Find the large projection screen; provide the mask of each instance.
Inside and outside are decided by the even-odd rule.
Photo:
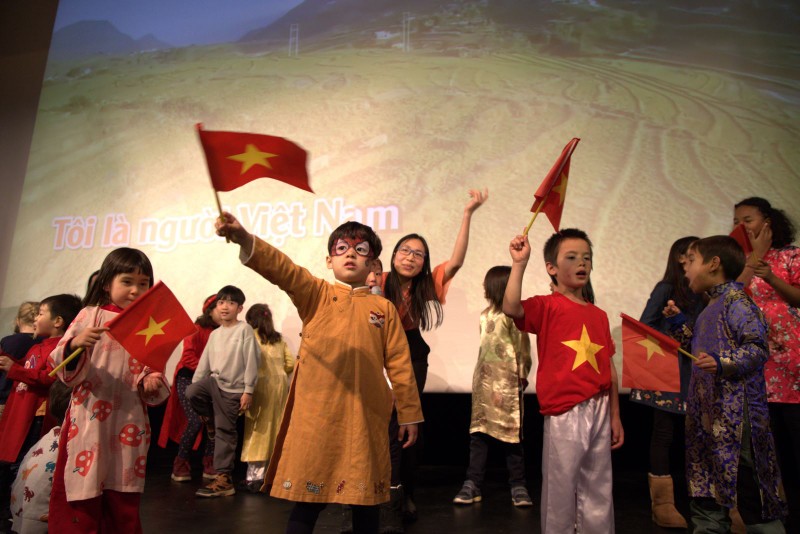
[[[562,226],[585,228],[594,242],[595,268],[592,278],[598,305],[608,313],[619,349],[620,311],[637,317],[664,270],[668,248],[679,236],[729,233],[734,202],[751,194],[766,197],[798,222],[800,156],[797,3],[715,1],[700,9],[694,2],[404,1],[369,0],[124,2],[60,0],[2,301],[6,317],[22,301],[62,292],[83,293],[88,276],[114,246],[132,246],[146,251],[157,274],[175,293],[191,315],[198,315],[203,298],[230,282],[244,289],[248,303],[266,302],[273,308],[277,326],[296,351],[301,325],[287,296],[238,263],[237,248],[212,234],[217,208],[194,127],[280,135],[307,148],[313,195],[272,180],[258,180],[219,197],[252,231],[270,241],[314,274],[333,280],[325,264],[327,234],[342,221],[357,220],[372,225],[384,241],[384,265],[398,237],[416,231],[429,239],[434,265],[449,258],[470,188],[489,187],[490,199],[474,216],[467,260],[448,293],[443,327],[424,334],[432,349],[427,392],[469,392],[478,348],[478,315],[485,306],[481,280],[491,266],[510,263],[507,242],[529,222],[533,193],[567,141],[582,138],[573,156]],[[534,251],[522,295],[549,292],[540,248],[554,229],[540,216],[529,233]]]

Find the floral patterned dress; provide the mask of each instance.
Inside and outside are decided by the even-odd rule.
[[[795,404],[800,403],[800,309],[789,305],[769,284],[762,279],[754,276],[748,287],[756,304],[761,308],[769,326],[769,342],[770,356],[765,366],[768,401]],[[770,249],[763,258],[770,266],[774,275],[794,286],[800,286],[800,247],[788,246],[781,249]]]

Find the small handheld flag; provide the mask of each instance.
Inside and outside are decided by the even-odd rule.
[[[275,179],[313,193],[310,185],[306,166],[308,153],[300,146],[284,138],[258,134],[223,131],[210,131],[202,129],[202,124],[197,124],[197,130],[205,155],[214,191],[223,192],[230,191],[257,179],[266,177]]]
[[[745,228],[744,224],[738,224],[729,235],[734,238],[744,251],[745,256],[749,256],[753,252],[753,248],[748,234]]]
[[[174,295],[163,282],[158,282],[117,316],[106,324],[109,329],[108,333],[113,337],[139,362],[160,372],[164,371],[167,361],[181,340],[195,332],[196,327]]]
[[[565,147],[553,166],[548,173],[535,193],[535,199],[531,209],[534,214],[524,232],[526,236],[539,212],[544,212],[557,232],[558,232],[566,194],[571,156],[580,140],[579,138],[573,138]]]
[[[623,373],[622,383],[623,387],[670,392],[680,392],[680,381],[678,355],[680,348],[679,342],[623,313],[622,317]]]

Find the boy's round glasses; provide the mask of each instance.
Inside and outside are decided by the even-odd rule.
[[[397,253],[405,257],[412,255],[416,259],[420,260],[424,260],[426,254],[421,251],[412,249],[406,246],[398,248]]]
[[[334,245],[331,251],[331,256],[337,256],[344,255],[352,247],[358,255],[365,257],[370,256],[370,247],[369,242],[365,241],[354,242],[342,239],[339,239]]]

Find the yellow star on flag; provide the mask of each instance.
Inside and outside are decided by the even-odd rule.
[[[243,174],[256,165],[261,165],[268,169],[273,169],[268,159],[279,155],[261,151],[254,144],[246,144],[245,152],[227,157],[229,159],[243,163],[242,164],[242,169],[239,174]]]
[[[145,342],[145,346],[148,344],[152,337],[159,335],[165,335],[163,328],[171,319],[167,319],[160,323],[156,322],[152,316],[149,318],[149,322],[148,327],[136,333],[136,335],[142,335],[146,336]]]
[[[647,338],[639,341],[636,343],[642,346],[647,350],[647,360],[649,361],[653,354],[658,354],[664,357],[664,354],[659,343],[652,336],[648,335]]]
[[[596,358],[596,353],[600,351],[604,346],[592,342],[589,336],[585,323],[582,330],[581,338],[577,340],[564,341],[561,343],[576,351],[576,354],[572,370],[574,370],[587,361],[593,367],[598,374],[600,373],[598,364]]]
[[[559,197],[559,205],[562,205],[564,201],[567,186],[568,178],[566,174],[562,173],[559,180],[558,184],[553,187],[552,191],[558,193]]]

